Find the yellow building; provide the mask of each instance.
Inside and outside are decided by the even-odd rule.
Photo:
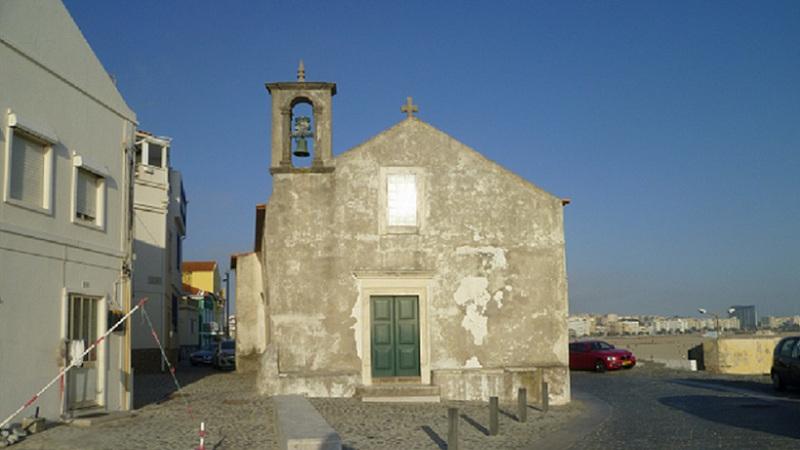
[[[193,287],[204,291],[213,293],[221,297],[223,296],[217,263],[213,261],[187,261],[182,263],[182,282]]]
[[[201,341],[205,343],[204,335],[216,334],[218,330],[224,330],[227,323],[225,316],[225,305],[226,299],[221,286],[221,280],[217,263],[213,261],[184,261],[182,265],[182,281],[184,285],[185,294],[194,299],[201,299],[210,298],[211,301],[202,303],[199,320],[201,327]],[[211,328],[202,324],[209,324],[215,322]]]

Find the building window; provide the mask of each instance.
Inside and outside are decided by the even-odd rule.
[[[53,154],[52,147],[55,138],[49,138],[47,133],[37,133],[34,128],[20,124],[15,114],[9,114],[9,125],[7,133],[5,167],[5,201],[23,207],[48,214],[51,212],[52,165]]]
[[[101,299],[79,295],[69,295],[69,311],[67,329],[67,339],[71,341],[83,341],[83,348],[87,348],[97,340],[98,334],[98,306]],[[84,357],[85,362],[97,361],[97,349],[95,348]],[[79,355],[71,355],[72,358]]]
[[[387,177],[387,224],[390,226],[417,226],[417,205],[416,174],[389,174]]]
[[[103,228],[105,217],[105,205],[106,177],[103,172],[80,155],[73,155],[73,177],[74,181],[73,202],[73,222],[80,225],[86,225],[97,228]]]
[[[85,222],[96,224],[98,220],[98,199],[100,196],[100,189],[102,182],[102,178],[85,169],[80,168],[77,170],[76,191],[76,219]]]
[[[424,173],[421,168],[407,167],[381,167],[380,180],[381,185],[379,206],[380,210],[379,217],[380,232],[389,234],[418,233],[424,223]]]
[[[162,167],[162,153],[163,147],[154,143],[150,142],[148,145],[148,165],[158,167]]]

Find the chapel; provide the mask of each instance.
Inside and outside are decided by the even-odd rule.
[[[540,400],[542,380],[548,383],[550,404],[570,402],[567,323],[568,305],[563,208],[567,201],[545,191],[417,117],[419,110],[410,97],[401,108],[402,120],[352,149],[333,155],[333,98],[337,93],[336,83],[307,81],[302,61],[295,81],[266,83],[271,99],[271,158],[272,192],[266,204],[257,206],[254,251],[233,255],[231,265],[236,270],[238,371],[257,371],[261,392],[268,395],[295,393],[326,397],[358,396],[365,401],[487,400],[490,395],[509,401],[516,398],[518,388],[525,387],[531,402]]]

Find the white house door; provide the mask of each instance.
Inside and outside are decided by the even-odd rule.
[[[67,343],[70,363],[76,358],[98,338],[100,298],[80,295],[70,295],[68,300]],[[67,398],[67,408],[71,410],[94,407],[98,405],[99,389],[98,379],[99,373],[98,349],[95,348],[85,356],[80,364],[70,370],[67,374],[66,392]]]

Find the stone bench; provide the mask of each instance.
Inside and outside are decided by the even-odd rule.
[[[278,448],[282,450],[341,450],[341,440],[338,434],[325,420],[309,401],[304,396],[296,395],[281,395],[273,397]]]

